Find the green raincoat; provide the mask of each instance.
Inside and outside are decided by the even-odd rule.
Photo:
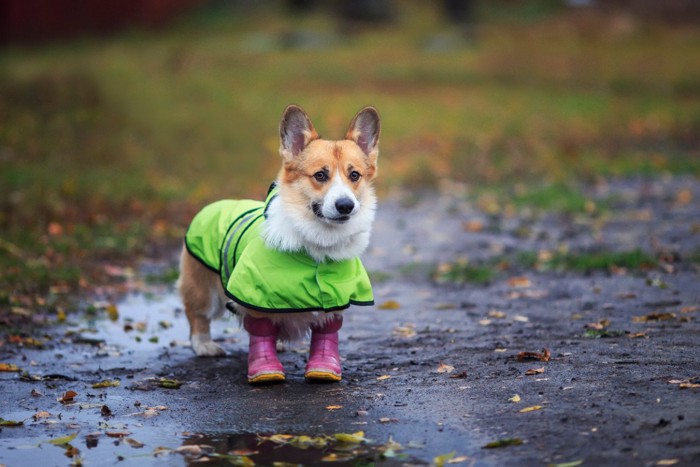
[[[265,203],[251,200],[222,200],[207,206],[195,216],[185,236],[185,245],[189,252],[205,266],[220,274],[223,287],[228,297],[239,304],[254,310],[279,313],[313,311],[333,311],[345,309],[352,305],[374,305],[371,286],[368,276],[359,258],[318,263],[304,252],[280,252],[266,246],[261,234],[268,204],[277,195],[278,189],[272,184]]]

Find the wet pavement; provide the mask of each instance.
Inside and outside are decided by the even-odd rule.
[[[696,465],[700,464],[700,323],[700,183],[690,177],[655,180],[627,180],[587,187],[586,196],[600,207],[576,214],[515,210],[489,198],[469,196],[456,184],[431,194],[396,193],[381,202],[372,244],[364,260],[374,279],[376,307],[349,309],[340,335],[345,377],[339,384],[306,383],[302,377],[309,342],[286,346],[280,357],[289,378],[283,385],[252,387],[246,383],[246,337],[232,318],[215,322],[212,335],[229,353],[222,359],[196,359],[187,343],[187,322],[171,286],[154,287],[126,296],[114,305],[99,302],[90,313],[69,315],[67,322],[41,331],[42,347],[8,342],[0,348],[0,362],[17,365],[22,372],[0,372],[2,395],[0,418],[24,423],[0,431],[0,465],[190,465],[273,465],[278,462],[307,465],[389,465],[454,463],[458,465]],[[517,260],[526,254],[545,259],[555,253],[626,252],[637,248],[663,260],[658,266],[584,271],[523,265]],[[495,274],[482,285],[443,279],[466,264],[488,265]],[[547,348],[549,361],[517,359],[520,352],[543,353]],[[93,384],[117,380],[118,386],[93,389]]]

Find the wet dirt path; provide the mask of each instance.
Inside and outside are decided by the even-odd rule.
[[[449,458],[460,465],[539,465],[573,463],[588,465],[696,465],[700,460],[700,361],[697,343],[700,336],[700,277],[694,256],[700,252],[700,184],[692,179],[623,181],[590,188],[590,199],[608,202],[606,215],[494,212],[466,198],[456,187],[422,197],[403,193],[382,202],[371,247],[364,260],[374,279],[376,307],[349,310],[341,336],[345,378],[338,384],[308,384],[302,379],[308,342],[286,348],[280,356],[289,376],[286,384],[254,388],[245,383],[246,339],[234,320],[216,322],[213,333],[229,354],[223,359],[196,359],[187,345],[187,327],[178,299],[167,286],[127,297],[114,308],[97,309],[91,320],[81,318],[50,330],[44,348],[6,344],[0,348],[0,362],[16,365],[27,373],[1,372],[1,418],[25,423],[0,431],[0,463],[8,465],[184,465],[198,459],[206,465],[269,465],[282,461],[300,464],[354,465],[371,462],[389,465],[441,463]],[[529,252],[542,257],[553,252],[628,251],[636,248],[665,259],[659,266],[626,271],[619,268],[589,271],[524,266],[516,259]],[[496,272],[484,286],[434,280],[436,272],[453,271],[465,264],[488,264]],[[518,361],[520,351],[540,352],[546,347],[550,361]],[[339,441],[334,435],[360,433],[351,443]],[[92,388],[93,383],[119,381],[118,387]],[[57,401],[71,390],[77,393],[72,401]],[[163,387],[176,382],[183,383],[178,389]],[[257,436],[291,435],[277,439]],[[503,447],[484,448],[495,441]]]

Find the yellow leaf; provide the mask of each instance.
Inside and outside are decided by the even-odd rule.
[[[397,301],[393,300],[389,300],[379,305],[378,306],[379,309],[386,310],[396,310],[400,309],[400,305]]]
[[[544,407],[543,406],[537,405],[533,406],[532,406],[521,409],[519,412],[522,413],[530,412],[540,410]]]
[[[342,405],[328,405],[330,406],[326,406],[325,408],[330,411],[337,410],[343,407]]]
[[[78,434],[78,432],[74,433],[74,434],[58,438],[55,438],[47,441],[48,443],[59,446],[68,444],[69,443],[74,439],[75,439]]]
[[[110,320],[114,322],[115,320],[116,322],[119,318],[119,313],[117,308],[116,305],[110,303],[106,308],[106,311]]]
[[[507,400],[513,403],[517,403],[521,401],[520,395],[516,394]]]
[[[92,388],[99,388],[116,387],[120,386],[120,381],[118,380],[105,380],[100,382],[92,384]]]
[[[380,381],[386,380],[391,378],[391,375],[383,375],[376,378],[376,379]]]
[[[60,323],[64,323],[66,320],[66,312],[61,308],[60,307],[57,311],[57,321]]]
[[[455,457],[447,461],[447,464],[456,464],[464,462],[470,459],[469,457],[465,456],[458,456],[460,457]]]
[[[4,363],[0,363],[0,372],[19,372],[22,370],[17,365],[13,364]]]
[[[364,437],[364,431],[359,431],[351,434],[343,433],[337,433],[333,435],[336,440],[342,443],[360,443],[367,440]]]
[[[456,453],[457,452],[453,451],[452,452],[434,457],[433,462],[433,464],[437,467],[443,467],[447,461],[448,462],[451,459],[455,457]]]

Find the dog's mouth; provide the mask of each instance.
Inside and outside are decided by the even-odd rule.
[[[322,212],[322,208],[320,203],[312,203],[311,208],[312,212],[319,218],[333,223],[343,223],[349,220],[350,216],[346,215],[342,215],[337,217],[331,217],[325,216]]]

